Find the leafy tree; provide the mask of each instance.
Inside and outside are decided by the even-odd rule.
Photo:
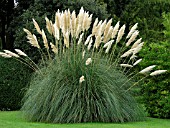
[[[14,0],[2,0],[0,3],[0,35],[2,43],[2,48],[5,49],[13,49],[13,40],[14,42],[13,33],[14,35],[13,31],[11,31],[10,27],[11,21],[21,13],[23,9],[27,9],[29,5],[33,0],[29,1],[23,0],[17,0],[18,4],[16,7],[14,4]],[[25,6],[26,5],[28,6]]]

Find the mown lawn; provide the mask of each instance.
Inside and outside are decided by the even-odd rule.
[[[21,119],[20,114],[20,113],[16,111],[17,112],[0,112],[0,128],[170,128],[170,120],[165,119],[161,119],[147,118],[147,120],[143,122],[135,122],[119,124],[109,123],[88,123],[70,124],[54,124],[36,123],[26,122],[25,120]]]

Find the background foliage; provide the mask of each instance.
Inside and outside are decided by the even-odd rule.
[[[146,106],[146,109],[150,115],[150,116],[154,117],[165,118],[170,118],[170,76],[170,72],[167,72],[167,73],[160,76],[153,77],[147,78],[142,88],[142,92],[145,106]],[[164,13],[163,15],[164,19],[163,24],[165,28],[164,33],[166,40],[161,42],[152,43],[148,43],[145,45],[147,45],[141,54],[146,56],[145,57],[143,63],[141,63],[141,67],[154,64],[158,65],[157,68],[158,69],[164,68],[165,69],[170,70],[170,44],[169,40],[170,40],[169,36],[170,30],[170,13],[166,14]]]
[[[23,97],[27,89],[30,78],[31,71],[28,68],[28,67],[17,61],[13,59],[8,59],[0,57],[0,73],[1,71],[0,80],[0,110],[16,110],[20,109],[21,105],[21,100]]]

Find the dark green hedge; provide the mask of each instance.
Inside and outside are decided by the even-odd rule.
[[[30,79],[31,71],[28,67],[19,62],[14,59],[7,59],[0,57],[0,110],[16,110],[20,108],[21,106],[21,99],[22,99],[28,85],[29,79]]]
[[[168,70],[166,73],[158,76],[148,77],[142,87],[143,100],[147,111],[149,115],[149,116],[153,117],[164,118],[170,118],[170,55],[169,57],[170,49],[170,43],[168,42],[159,42],[155,43],[147,43],[145,44],[149,46],[144,47],[144,49],[142,52],[143,56],[145,56],[142,63],[140,64],[141,68],[144,67],[151,65],[156,65],[158,66],[154,69],[157,70],[163,69]]]

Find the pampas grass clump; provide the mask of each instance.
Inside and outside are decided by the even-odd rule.
[[[77,16],[73,10],[72,14],[68,9],[63,12],[57,11],[55,18],[55,24],[46,17],[46,28],[50,35],[55,38],[51,40],[47,37],[45,31],[40,29],[37,22],[33,19],[33,22],[38,34],[42,36],[42,40],[38,38],[28,30],[24,29],[27,34],[28,41],[32,46],[37,47],[42,56],[41,68],[34,63],[25,53],[18,49],[16,50],[17,54],[12,52],[6,51],[0,55],[7,58],[14,57],[18,60],[23,62],[35,71],[29,88],[23,100],[24,101],[22,109],[25,117],[30,121],[60,123],[96,122],[122,122],[143,120],[144,116],[142,108],[137,104],[134,98],[130,93],[131,88],[139,82],[135,83],[131,80],[137,75],[132,72],[132,68],[142,61],[140,58],[136,60],[138,52],[142,49],[143,43],[141,38],[137,39],[139,33],[136,29],[138,24],[134,25],[126,37],[124,37],[125,25],[121,26],[119,21],[113,28],[112,23],[112,19],[99,22],[97,18],[92,25],[92,16],[82,8]],[[145,74],[145,76],[149,76],[150,72],[155,66],[152,66],[143,70],[138,74]],[[42,47],[38,42],[43,42],[45,50],[40,47]],[[166,70],[157,72],[154,75],[166,72]]]

